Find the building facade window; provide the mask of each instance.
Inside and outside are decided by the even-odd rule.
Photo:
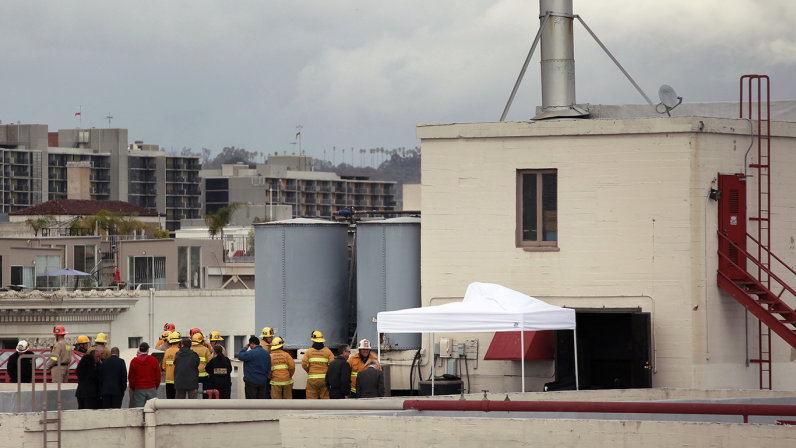
[[[153,288],[157,290],[164,290],[166,286],[166,257],[134,256],[128,257],[128,278],[130,279],[131,287],[135,288],[140,285],[142,289],[146,289]]]
[[[35,267],[36,273],[36,288],[50,288],[55,289],[59,287],[60,283],[60,276],[48,276],[45,274],[61,269],[61,257],[58,255],[41,255],[36,257],[36,263]]]
[[[75,245],[73,248],[73,268],[77,270],[89,273],[92,273],[95,267],[96,253],[96,245]]]
[[[191,247],[190,252],[190,263],[191,288],[198,289],[202,287],[201,276],[201,247]]]
[[[200,289],[203,285],[201,273],[201,247],[195,246],[191,247],[181,246],[178,249],[178,283],[180,288]]]
[[[11,266],[11,284],[29,290],[34,288],[35,266]]]
[[[517,171],[517,202],[515,238],[517,247],[542,250],[553,250],[558,248],[557,221],[557,169],[522,169]]]
[[[143,337],[128,337],[128,349],[135,349],[139,348],[142,342]]]

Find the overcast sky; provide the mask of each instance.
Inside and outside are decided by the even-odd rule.
[[[416,146],[415,125],[423,123],[497,121],[538,27],[538,0],[362,0],[110,1],[6,0],[0,18],[3,43],[0,53],[0,77],[3,85],[0,112],[2,122],[45,123],[51,131],[79,126],[74,113],[82,106],[84,127],[108,127],[107,115],[113,115],[112,126],[128,128],[130,140],[143,140],[170,149],[240,147],[259,152],[296,152],[296,126],[302,125],[302,147],[310,156],[332,158],[339,164],[343,148]],[[671,84],[686,102],[737,101],[740,74],[759,73],[771,75],[773,99],[796,99],[796,0],[574,0],[574,8],[655,102],[660,84]],[[642,103],[642,99],[579,24],[575,26],[575,43],[577,102],[601,104]],[[515,121],[527,120],[540,102],[538,50],[508,118]]]

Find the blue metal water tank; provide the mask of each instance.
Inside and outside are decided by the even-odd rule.
[[[276,335],[285,338],[285,348],[305,348],[311,345],[310,336],[313,330],[322,330],[329,347],[346,342],[348,306],[348,271],[347,224],[320,220],[300,218],[255,225],[255,317],[258,337],[263,326],[275,327]]]
[[[376,344],[377,328],[375,320],[378,312],[421,307],[420,270],[420,218],[408,218],[408,217],[358,223],[356,241],[357,303],[357,339],[365,338]],[[395,350],[418,349],[421,343],[421,333],[397,333],[385,335],[384,344]]]

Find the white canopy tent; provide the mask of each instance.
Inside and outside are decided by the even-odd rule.
[[[377,330],[379,338],[382,333],[407,333],[428,332],[432,334],[432,343],[434,332],[496,332],[519,331],[521,336],[521,352],[522,392],[525,392],[525,354],[524,331],[567,329],[576,330],[575,310],[555,306],[497,284],[475,282],[468,285],[463,301],[435,306],[381,312],[377,313]],[[573,338],[575,346],[575,374],[576,390],[579,386],[577,370],[577,334]],[[434,361],[432,357],[432,396],[434,389]],[[380,344],[378,344],[380,359]]]

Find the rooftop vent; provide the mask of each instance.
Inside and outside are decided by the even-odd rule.
[[[578,20],[584,28],[612,60],[651,107],[656,107],[638,85],[583,20],[579,15],[573,13],[572,0],[540,0],[540,26],[502,115],[500,121],[504,121],[537,45],[541,40],[541,67],[542,105],[534,120],[550,118],[583,117],[589,116],[588,105],[576,105],[575,92],[575,70],[573,28],[574,19]],[[674,107],[667,106],[667,112]]]

